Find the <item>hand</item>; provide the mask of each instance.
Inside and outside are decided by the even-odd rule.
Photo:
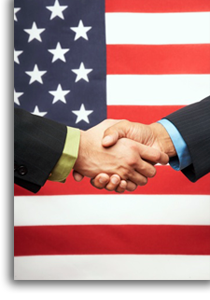
[[[143,144],[159,150],[167,154],[169,157],[176,156],[176,151],[173,144],[171,139],[166,130],[160,123],[153,123],[149,125],[138,123],[130,122],[125,120],[118,122],[113,125],[105,130],[102,142],[103,147],[109,147],[113,145],[121,138],[128,138]]]
[[[158,123],[154,123],[150,125],[147,125],[139,123],[133,123],[125,120],[119,122],[115,124],[109,128],[104,132],[104,137],[102,143],[104,147],[108,147],[114,145],[118,139],[125,137],[136,141],[157,149],[166,153],[171,157],[176,155],[176,151],[170,137],[165,129],[162,125]],[[119,177],[117,184],[111,184],[111,178],[109,183],[107,185],[107,176],[104,174],[100,174],[92,180],[92,184],[97,188],[106,188],[109,190],[115,190],[118,192],[124,192],[126,189],[131,191],[135,189],[135,186],[129,186],[124,184],[124,189],[118,186],[119,182]],[[164,163],[160,161],[159,163]]]
[[[106,149],[101,146],[101,139],[100,135],[95,133],[95,129],[87,132],[81,132],[81,137],[78,157],[74,167],[74,170],[83,175],[92,178],[102,172],[107,174],[110,176],[113,174],[118,174],[122,179],[126,180],[128,179],[138,185],[145,185],[147,182],[147,178],[150,178],[154,176],[156,172],[156,170],[154,166],[141,159],[140,153],[147,160],[152,156],[152,160],[156,153],[153,148],[146,149],[149,148],[145,146],[128,139],[120,139],[113,147]]]
[[[125,189],[129,191],[134,191],[137,187],[137,185],[129,180],[126,181],[121,179],[117,174],[110,176],[104,173],[102,173],[91,179],[91,184],[99,189],[105,188],[110,191],[117,190],[115,191],[121,193],[125,191]],[[102,122],[99,124],[102,131],[102,133],[108,128],[119,122],[119,120],[107,119],[106,120]],[[79,182],[83,180],[84,176],[77,172],[78,171],[73,170],[73,176],[75,180],[75,181]]]
[[[118,121],[111,120],[107,120],[85,132],[81,132],[81,140],[78,158],[74,167],[74,176],[75,180],[80,181],[82,178],[81,174],[89,177],[93,177],[102,172],[108,174],[101,177],[109,175],[118,174],[123,179],[129,179],[128,183],[122,181],[118,189],[119,192],[126,188],[132,190],[136,188],[136,185],[143,185],[147,183],[147,178],[151,178],[155,175],[156,171],[155,167],[143,160],[151,161],[155,163],[159,162],[166,163],[168,162],[168,157],[159,151],[134,142],[126,139],[121,139],[115,146],[105,150],[101,145],[101,140],[104,130],[112,124],[118,124]]]

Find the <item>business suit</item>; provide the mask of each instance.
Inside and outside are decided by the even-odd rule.
[[[14,182],[19,185],[33,192],[37,192],[45,183],[48,178],[50,173],[59,159],[62,153],[66,137],[66,133],[67,131],[66,126],[45,118],[34,116],[27,112],[21,109],[15,108],[14,117],[14,162],[14,173],[15,177]]]
[[[189,150],[192,161],[191,165],[181,171],[193,182],[194,182],[206,174],[210,172],[210,96],[199,102],[185,107],[165,117],[167,119],[174,124],[181,134],[187,145]]]

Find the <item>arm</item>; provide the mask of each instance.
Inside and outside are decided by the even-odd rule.
[[[14,150],[15,172],[15,183],[33,192],[37,192],[45,183],[60,157],[62,153],[66,136],[66,126],[41,117],[34,116],[23,110],[19,109],[15,109],[14,116]]]
[[[174,124],[182,136],[186,143],[190,154],[192,163],[181,171],[194,183],[196,181],[200,178],[210,172],[210,108],[210,96],[199,102],[185,107],[181,109],[166,117],[170,122]]]

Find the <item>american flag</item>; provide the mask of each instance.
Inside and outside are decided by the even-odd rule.
[[[146,0],[14,0],[14,43],[15,77],[14,98],[15,106],[25,109],[34,114],[53,119],[70,126],[87,129],[95,125],[106,118],[123,119],[144,123],[151,123],[184,106],[202,99],[210,94],[210,0]],[[210,176],[208,175],[193,184],[180,172],[176,172],[169,166],[157,166],[157,175],[144,187],[139,187],[135,192],[118,195],[112,192],[94,189],[86,178],[82,183],[75,183],[70,175],[65,184],[48,182],[36,195],[15,185],[14,220],[14,279],[20,280],[171,280],[210,279]]]

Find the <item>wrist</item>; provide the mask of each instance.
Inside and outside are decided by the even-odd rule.
[[[162,124],[158,123],[153,123],[149,125],[157,142],[159,146],[161,151],[165,153],[170,157],[176,156],[177,155],[176,150],[170,136],[165,128]]]

